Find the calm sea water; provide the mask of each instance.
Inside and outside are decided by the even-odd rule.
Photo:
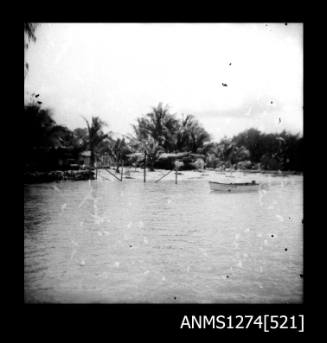
[[[302,302],[303,280],[300,276],[303,272],[303,219],[302,176],[272,177],[256,175],[256,179],[267,184],[260,192],[240,193],[225,193],[211,192],[207,180],[184,180],[175,185],[173,180],[163,180],[158,183],[148,182],[144,184],[141,180],[127,180],[123,182],[103,180],[66,182],[30,185],[24,185],[25,302],[51,302],[74,303],[78,302],[117,303],[291,303]]]

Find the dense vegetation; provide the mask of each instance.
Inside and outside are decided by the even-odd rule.
[[[43,108],[39,96],[34,94],[24,109],[24,119],[25,131],[24,143],[25,155],[25,170],[65,170],[81,164],[81,153],[86,150],[90,151],[90,163],[92,167],[96,161],[100,166],[106,156],[108,164],[115,165],[118,172],[120,164],[129,165],[135,165],[144,163],[144,151],[147,155],[147,165],[152,171],[155,167],[166,168],[171,168],[171,164],[164,163],[159,158],[163,154],[184,153],[184,163],[190,156],[203,158],[206,168],[229,168],[303,171],[302,155],[303,147],[303,138],[285,131],[279,134],[267,134],[253,128],[246,130],[231,138],[224,137],[220,142],[213,142],[208,133],[192,114],[180,119],[161,104],[152,108],[151,112],[139,117],[133,127],[133,134],[122,138],[114,139],[111,132],[103,132],[106,125],[99,117],[92,117],[90,122],[85,118],[86,127],[76,129],[72,131],[66,127],[56,124],[49,109]]]

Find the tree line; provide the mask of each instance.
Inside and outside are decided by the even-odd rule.
[[[103,161],[103,157],[107,156],[111,164],[116,166],[117,172],[122,163],[126,165],[141,165],[145,163],[144,153],[147,153],[146,166],[153,170],[157,167],[171,169],[169,158],[163,159],[159,156],[173,156],[177,153],[185,153],[183,159],[185,163],[192,156],[203,159],[206,168],[229,168],[302,171],[303,167],[302,155],[303,149],[303,137],[284,131],[280,133],[263,133],[254,128],[248,129],[230,138],[225,137],[218,142],[212,141],[210,135],[193,115],[189,114],[180,118],[169,112],[169,108],[160,103],[148,113],[136,119],[136,123],[132,125],[133,133],[119,138],[114,138],[111,131],[106,130],[107,124],[95,115],[89,120],[85,118],[85,127],[71,130],[56,123],[51,110],[43,107],[38,94],[34,94],[28,104],[24,106],[24,130],[25,170],[53,170],[68,169],[79,164],[81,153],[89,150],[91,167]],[[187,169],[192,165],[186,163]]]

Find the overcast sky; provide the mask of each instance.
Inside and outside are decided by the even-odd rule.
[[[279,132],[284,129],[296,133],[303,131],[302,93],[303,73],[303,61],[302,24],[285,23],[235,24],[62,24],[41,24],[36,31],[37,42],[31,44],[25,55],[29,63],[29,71],[25,80],[25,97],[34,92],[39,93],[45,107],[53,108],[55,122],[73,129],[86,126],[81,116],[89,117],[97,115],[108,123],[108,130],[123,134],[132,133],[131,124],[135,123],[136,118],[147,113],[160,102],[168,104],[172,114],[194,114],[216,141],[225,136],[231,136],[251,127],[255,127],[265,132]],[[228,84],[223,88],[222,83]]]

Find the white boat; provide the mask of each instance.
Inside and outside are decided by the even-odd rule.
[[[260,186],[260,184],[259,184],[254,181],[250,182],[236,183],[224,183],[213,181],[209,181],[210,189],[213,191],[231,192],[258,191]]]

